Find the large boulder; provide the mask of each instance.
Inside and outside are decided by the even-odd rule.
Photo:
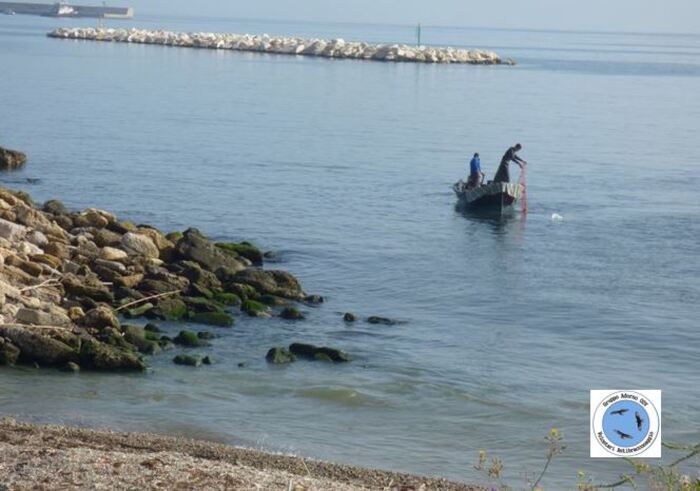
[[[277,270],[247,269],[236,274],[234,278],[234,283],[245,284],[254,287],[257,291],[290,299],[299,300],[303,300],[305,296],[300,283],[294,276],[287,272]]]
[[[142,358],[137,354],[126,350],[104,344],[92,339],[87,338],[81,343],[80,356],[80,363],[81,367],[88,367],[96,370],[113,371],[142,371],[146,369],[146,365]]]
[[[194,261],[198,263],[207,270],[214,271],[221,267],[229,269],[235,272],[245,270],[245,265],[234,257],[219,248],[213,243],[208,240],[196,229],[191,228],[184,232],[183,236],[178,242],[175,247],[176,255],[181,259]]]
[[[0,169],[4,170],[7,169],[14,169],[22,167],[26,163],[27,159],[26,154],[21,152],[8,149],[0,147]]]
[[[28,232],[27,227],[5,220],[0,217],[0,237],[4,238],[11,242],[15,242],[21,240],[25,237]]]
[[[87,312],[80,321],[80,324],[84,326],[99,329],[109,328],[120,329],[120,323],[116,316],[111,308],[104,306],[99,306]]]
[[[203,288],[210,290],[219,290],[222,288],[222,284],[215,274],[202,268],[198,263],[191,261],[182,261],[172,267],[178,270],[178,273],[187,278],[191,283]]]
[[[240,256],[245,258],[252,262],[253,265],[260,266],[263,264],[263,259],[264,255],[260,249],[254,245],[248,242],[243,242],[239,243],[217,243],[216,246],[234,256],[235,257]]]
[[[158,248],[149,237],[137,233],[127,232],[122,237],[120,243],[120,248],[130,255],[140,255],[149,258],[159,258],[160,252]]]
[[[70,346],[65,343],[31,329],[16,325],[4,325],[0,327],[0,335],[6,339],[20,350],[19,356],[19,360],[28,363],[36,363],[42,366],[62,366],[69,362],[75,362],[79,360],[76,351]]]
[[[71,320],[66,313],[56,311],[54,312],[46,312],[41,310],[28,308],[20,308],[15,317],[19,323],[31,325],[50,326],[68,326],[71,324]]]

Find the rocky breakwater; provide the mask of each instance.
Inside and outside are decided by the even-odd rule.
[[[95,28],[58,28],[47,34],[51,38],[72,39],[161,45],[183,47],[236,50],[280,54],[394,62],[481,64],[513,64],[512,60],[502,60],[499,55],[491,51],[466,49],[447,47],[413,46],[394,44],[371,44],[359,42],[348,42],[341,39],[326,40],[322,39],[309,39],[294,37],[272,37],[266,34],[260,35],[196,32],[192,33],[174,32],[158,30]]]
[[[261,269],[263,254],[250,243],[213,243],[194,228],[165,235],[154,227],[121,221],[111,213],[93,208],[72,213],[56,200],[48,201],[41,207],[35,205],[27,194],[0,188],[0,365],[22,364],[71,370],[145,370],[147,365],[144,355],[154,355],[177,344],[188,347],[204,345],[216,335],[206,332],[194,333],[184,330],[174,339],[161,334],[156,325],[129,325],[125,319],[141,317],[208,325],[224,328],[234,326],[234,312],[255,317],[283,316],[274,309],[296,302],[318,302],[320,297],[306,295],[297,279],[285,271]]]

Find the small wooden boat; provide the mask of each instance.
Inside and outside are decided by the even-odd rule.
[[[523,196],[524,188],[523,184],[517,183],[491,182],[477,187],[467,188],[466,183],[461,180],[453,185],[453,189],[457,196],[459,201],[459,205],[465,208],[483,210],[496,213],[503,213],[513,206]]]

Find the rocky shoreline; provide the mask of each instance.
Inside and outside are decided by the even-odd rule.
[[[164,45],[168,46],[219,49],[334,58],[396,62],[493,65],[498,64],[514,64],[513,60],[502,60],[499,55],[491,51],[446,47],[414,46],[394,44],[372,44],[356,42],[347,42],[342,39],[325,40],[321,39],[307,39],[295,37],[271,37],[266,34],[260,35],[225,33],[207,33],[203,32],[189,33],[157,30],[98,28],[58,28],[46,34],[53,38]]]
[[[338,491],[365,490],[405,491],[414,490],[473,491],[485,489],[451,481],[315,461],[293,456],[272,454],[215,443],[141,433],[120,433],[59,426],[49,426],[21,423],[9,418],[0,419],[0,488],[9,490],[30,489],[236,489],[264,489],[288,491],[334,490]]]
[[[299,281],[287,271],[263,269],[265,254],[251,243],[214,243],[196,229],[165,234],[150,225],[138,225],[120,220],[109,212],[93,208],[73,213],[55,199],[37,207],[26,193],[0,189],[0,365],[22,364],[66,370],[141,371],[148,369],[147,357],[177,348],[205,348],[217,339],[216,329],[232,328],[238,315],[262,318],[276,316],[295,322],[305,318],[297,306],[323,302],[322,296],[305,294]],[[294,342],[289,348],[273,348],[268,356],[270,363],[290,363],[298,357],[329,362],[347,362],[351,357],[340,350]],[[185,351],[172,358],[175,364],[194,366],[214,363],[210,356],[193,355]],[[175,337],[166,336],[157,325],[158,320],[181,321],[184,328]],[[128,323],[137,318],[149,320],[145,326]]]

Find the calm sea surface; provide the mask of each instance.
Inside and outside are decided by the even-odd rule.
[[[625,468],[615,463],[588,460],[588,390],[594,388],[662,388],[664,439],[699,442],[700,372],[700,150],[700,36],[423,28],[425,43],[491,48],[520,62],[516,67],[441,66],[344,61],[231,52],[55,40],[43,35],[58,25],[91,25],[86,21],[0,16],[0,144],[29,153],[27,169],[0,176],[0,184],[29,191],[39,201],[56,197],[75,209],[94,205],[171,232],[195,225],[216,239],[248,239],[280,254],[280,267],[297,274],[309,292],[323,294],[328,301],[299,324],[242,318],[213,345],[217,365],[197,370],[173,366],[170,353],[150,360],[153,367],[146,375],[68,375],[22,368],[0,370],[0,412],[31,420],[182,434],[336,461],[479,481],[473,466],[478,448],[501,455],[512,483],[537,470],[545,458],[544,436],[552,425],[562,429],[569,446],[544,483],[551,488],[571,487],[579,468],[609,479]],[[458,213],[450,185],[465,174],[469,155],[478,150],[487,174],[492,175],[505,148],[522,141],[528,162],[530,214],[494,222]],[[259,21],[143,18],[123,26],[319,36],[382,42],[412,42],[413,27],[277,23]],[[295,341],[332,345],[353,353],[357,361],[341,366],[299,362],[288,367],[267,366],[266,349]],[[340,316],[345,311],[403,319],[400,326],[345,325]]]

